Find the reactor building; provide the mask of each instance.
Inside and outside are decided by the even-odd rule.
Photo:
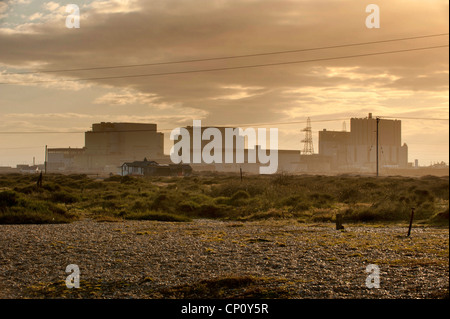
[[[330,170],[347,171],[373,171],[376,167],[377,160],[376,156],[377,152],[377,135],[378,133],[378,157],[379,167],[394,168],[406,168],[408,164],[408,147],[406,143],[402,144],[401,135],[401,120],[379,119],[377,132],[377,120],[370,112],[366,118],[350,118],[350,131],[329,131],[325,129],[319,132],[319,156],[328,158]]]
[[[53,172],[62,171],[117,173],[119,167],[124,163],[150,158],[155,161],[160,162],[167,162],[168,156],[164,155],[164,137],[163,133],[157,131],[157,125],[144,123],[121,123],[101,122],[92,125],[92,130],[85,132],[85,148],[50,148],[47,150],[48,158],[48,170]]]

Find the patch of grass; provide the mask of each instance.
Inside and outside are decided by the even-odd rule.
[[[246,241],[252,243],[267,242],[271,242],[273,241],[268,239],[262,238],[251,238]]]
[[[157,221],[178,222],[188,222],[192,221],[192,219],[186,216],[167,213],[148,211],[150,212],[135,212],[125,215],[125,219],[132,220],[152,220]]]
[[[41,189],[36,186],[37,175],[10,174],[0,175],[0,192],[8,192],[0,194],[0,213],[8,223],[13,218],[20,224],[22,217],[10,217],[14,213],[23,216],[23,222],[34,222],[27,214],[38,215],[45,212],[46,216],[37,217],[36,222],[53,222],[64,217],[66,222],[74,220],[71,215],[92,217],[100,220],[103,214],[105,219],[122,219],[131,214],[144,216],[149,212],[169,214],[190,218],[205,218],[246,221],[270,219],[293,219],[306,222],[332,222],[337,211],[343,213],[345,222],[408,222],[412,207],[416,207],[414,221],[433,224],[446,223],[444,210],[448,208],[449,194],[449,179],[429,176],[421,178],[396,177],[328,176],[301,175],[297,176],[284,174],[264,176],[247,175],[242,182],[238,174],[202,173],[188,177],[147,177],[143,178],[114,176],[109,177],[104,180],[90,178],[81,174],[62,175],[58,174],[45,174]]]
[[[241,216],[237,218],[236,219],[240,221],[253,221],[257,220],[276,219],[289,219],[295,216],[291,213],[285,210],[281,209],[271,209],[267,211],[258,212],[244,216]]]
[[[289,287],[286,286],[286,280],[277,278],[271,278],[248,276],[232,276],[230,277],[223,277],[206,280],[202,280],[198,282],[162,289],[159,292],[163,298],[188,299],[223,299],[227,298],[238,299],[244,298],[265,299],[289,298],[295,290],[295,286]]]
[[[70,204],[75,203],[79,200],[78,196],[76,196],[66,191],[58,191],[53,193],[52,192],[51,199],[52,201],[58,203]]]
[[[433,224],[437,225],[448,226],[449,224],[449,208],[447,207],[444,211],[437,213],[431,218],[430,222]]]
[[[101,215],[95,216],[94,219],[97,222],[122,222],[123,220],[124,219],[119,217],[108,215],[103,214]]]
[[[18,197],[16,193],[12,191],[4,191],[0,192],[0,211],[13,206],[17,205]]]
[[[202,204],[195,212],[198,217],[207,218],[219,218],[227,216],[227,214],[231,209],[227,207],[229,206],[224,205],[208,204]]]
[[[93,280],[87,281],[80,279],[80,288],[68,288],[65,281],[63,280],[55,282],[45,283],[39,283],[31,286],[26,289],[26,295],[32,298],[53,299],[88,299],[102,298],[103,293],[106,292],[110,293],[112,291],[124,289],[130,285],[126,281],[111,282],[107,282],[100,280]]]
[[[12,191],[4,191],[0,193],[0,224],[32,224],[55,223],[66,223],[78,219],[75,215],[67,212],[64,208],[50,202],[41,200],[27,198],[22,194]]]

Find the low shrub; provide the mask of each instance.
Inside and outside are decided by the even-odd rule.
[[[178,208],[177,208],[180,212],[187,213],[192,213],[196,211],[200,208],[200,205],[192,201],[188,200],[184,201],[183,201],[178,204]]]
[[[17,195],[15,192],[11,191],[4,191],[0,192],[0,211],[2,211],[17,204]]]
[[[24,198],[13,192],[0,192],[0,224],[31,224],[54,223],[67,223],[76,220],[76,216],[67,212],[65,209],[51,202],[33,199]]]
[[[306,211],[312,208],[312,203],[303,195],[292,195],[285,198],[280,201],[280,206],[287,206],[291,207],[293,211],[298,212]]]
[[[132,220],[153,220],[158,221],[179,222],[190,222],[191,220],[189,217],[181,215],[166,213],[149,211],[147,212],[141,212],[137,213],[135,212],[128,214],[124,214],[125,219]]]
[[[228,202],[229,205],[236,206],[240,206],[245,205],[247,201],[250,197],[250,194],[247,192],[243,190],[239,190],[231,196]]]
[[[74,203],[78,202],[78,197],[72,194],[65,191],[56,191],[58,192],[54,192],[51,196],[51,200],[57,203],[71,204]]]
[[[220,218],[225,217],[230,210],[229,206],[223,205],[208,204],[204,204],[199,207],[199,208],[196,212],[196,213],[198,217],[207,218]]]
[[[449,209],[448,206],[445,210],[435,214],[430,220],[434,223],[437,223],[447,225],[449,224]]]

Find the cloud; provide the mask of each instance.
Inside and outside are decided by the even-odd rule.
[[[8,4],[5,2],[0,2],[0,14],[6,12],[8,8]]]
[[[22,5],[26,5],[30,4],[33,0],[10,0],[9,3],[11,6]]]
[[[225,85],[220,88],[230,91],[230,93],[229,94],[211,98],[213,100],[237,100],[246,99],[252,97],[254,97],[263,93],[264,88],[262,87],[246,87],[239,85]]]
[[[0,2],[0,19],[2,19],[6,17],[7,17],[7,14],[6,13],[8,9],[8,4],[4,2]]]
[[[60,6],[61,5],[55,2],[51,1],[49,2],[47,2],[42,5],[43,9],[47,11],[53,11],[57,10]]]
[[[98,13],[103,14],[120,13],[120,14],[139,11],[141,10],[138,0],[97,0],[99,1],[94,1],[82,7],[87,10],[92,10]]]
[[[81,81],[70,81],[70,78],[65,78],[69,81],[56,81],[54,76],[50,74],[40,73],[27,73],[30,67],[32,68],[37,63],[31,63],[27,65],[27,68],[18,68],[13,72],[9,72],[5,70],[0,72],[0,85],[7,86],[13,86],[36,87],[49,89],[50,88],[61,90],[79,91],[79,90],[91,87],[92,84]],[[0,63],[0,68],[2,65]]]
[[[98,68],[87,71],[69,71],[52,74],[1,76],[0,81],[9,80],[26,81],[34,79],[58,80],[84,78],[97,78],[89,81],[48,83],[31,85],[34,89],[42,86],[67,92],[84,89],[101,92],[92,96],[92,114],[109,119],[149,120],[153,117],[170,125],[177,125],[197,116],[209,124],[256,123],[301,120],[309,116],[323,119],[366,115],[367,111],[376,114],[405,114],[408,110],[416,111],[417,115],[429,117],[426,110],[448,106],[448,48],[325,61],[223,71],[152,76],[143,75],[283,62],[319,59],[448,44],[448,36],[330,49],[231,59],[125,68],[101,69],[97,67],[203,59],[365,42],[448,32],[448,4],[444,1],[427,2],[400,0],[395,1],[381,0],[377,2],[381,10],[381,29],[367,29],[365,25],[365,4],[357,1],[293,0],[266,1],[262,0],[200,0],[104,1],[98,0],[81,5],[81,29],[69,30],[64,25],[66,15],[56,1],[45,2],[40,8],[42,17],[17,27],[0,29],[0,43],[9,50],[0,50],[0,63],[8,68],[66,70],[81,68]],[[100,77],[139,75],[141,77],[105,80]],[[445,116],[440,108],[435,116]],[[0,5],[0,14],[7,12]],[[115,115],[108,115],[108,110],[115,111]],[[94,113],[101,108],[104,114]]]
[[[89,119],[93,118],[93,116],[88,114],[70,113],[7,113],[9,114],[4,114],[2,115],[6,118],[20,118],[37,119],[35,118],[44,119],[75,119],[73,118],[82,119]]]
[[[36,13],[35,13],[28,18],[31,21],[36,20],[42,18],[43,14],[42,16],[42,13],[38,12]]]
[[[120,105],[141,104],[153,104],[158,98],[155,94],[143,93],[133,90],[125,89],[120,92],[110,92],[102,96],[95,99],[93,103],[98,104]]]
[[[191,125],[193,119],[201,119],[206,115],[201,111],[191,109],[187,109],[177,114],[156,114],[146,115],[142,114],[126,115],[122,114],[118,115],[106,114],[66,113],[13,113],[1,114],[7,121],[0,125],[0,129],[15,131],[19,130],[32,131],[75,131],[80,129],[75,125],[86,124],[82,128],[81,132],[88,129],[92,123],[101,122],[137,122],[156,123],[160,125],[167,125],[162,129],[166,132],[176,127],[168,125],[169,124]],[[71,120],[73,125],[69,128],[57,124],[63,120]],[[35,124],[37,120],[40,124]]]

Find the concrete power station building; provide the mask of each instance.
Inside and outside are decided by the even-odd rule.
[[[220,151],[221,155],[221,163],[205,163],[201,155],[206,145],[210,143],[210,139],[202,140],[199,144],[199,149],[197,155],[201,162],[197,163],[193,162],[194,154],[194,126],[188,126],[183,128],[188,132],[189,136],[191,167],[196,171],[236,172],[243,172],[255,174],[259,174],[261,167],[267,166],[267,163],[261,163],[259,152],[261,149],[267,154],[266,150],[260,145],[255,145],[250,148],[245,148],[246,140],[245,136],[239,134],[235,131],[235,135],[231,138],[232,144],[231,148],[226,148],[227,134],[227,130],[234,130],[239,129],[236,127],[208,127],[202,126],[199,130],[199,136],[203,136],[205,130],[211,128],[217,129],[220,133],[221,139],[220,143],[222,147]],[[283,150],[277,149],[278,167],[277,173],[285,172],[288,173],[294,173],[300,170],[300,150]],[[239,143],[243,148],[243,163],[237,161],[237,149]],[[233,163],[227,163],[226,157],[228,155],[233,159]],[[177,143],[182,139],[180,137],[173,143]],[[250,159],[254,157],[254,161]]]
[[[120,173],[121,166],[125,163],[147,160],[161,164],[172,164],[170,156],[164,154],[164,134],[157,131],[157,124],[131,123],[120,123],[101,122],[92,125],[92,130],[85,132],[85,148],[48,148],[47,169],[51,172]],[[331,131],[324,129],[318,133],[319,147],[318,154],[304,154],[299,150],[278,150],[278,172],[297,173],[320,172],[375,172],[377,160],[377,120],[370,112],[367,118],[350,118],[351,131]],[[379,168],[398,168],[402,169],[408,167],[408,146],[401,139],[401,120],[378,119],[378,155]],[[225,146],[226,127],[214,127],[221,133],[222,139],[221,143],[222,163],[206,163],[202,160],[198,163],[191,163],[194,171],[246,172],[258,174],[261,165],[258,154],[257,162],[249,161],[249,156],[262,146],[256,145],[250,149],[244,149],[244,163],[227,163],[225,154],[230,154],[236,159],[236,147],[238,139],[244,143],[243,136],[233,136],[233,148],[227,150]],[[189,132],[191,151],[190,158],[193,158],[193,127],[189,126],[184,128]],[[201,151],[209,141],[201,140]],[[201,136],[208,127],[201,127]]]
[[[71,171],[94,172],[117,173],[119,167],[125,162],[140,160],[147,158],[160,162],[167,162],[168,157],[164,155],[164,137],[163,133],[157,132],[157,124],[130,123],[116,123],[104,122],[91,125],[93,130],[85,132],[85,148],[48,148],[48,167],[49,171]]]
[[[328,131],[325,129],[319,132],[319,155],[329,158],[331,170],[359,171],[372,171],[376,169],[377,137],[377,119],[372,117],[370,112],[367,118],[351,118],[350,122],[351,126],[350,132],[342,131]],[[408,164],[408,146],[404,143],[402,146],[401,135],[401,120],[396,120],[380,119],[378,125],[378,145],[379,167],[406,168]]]

